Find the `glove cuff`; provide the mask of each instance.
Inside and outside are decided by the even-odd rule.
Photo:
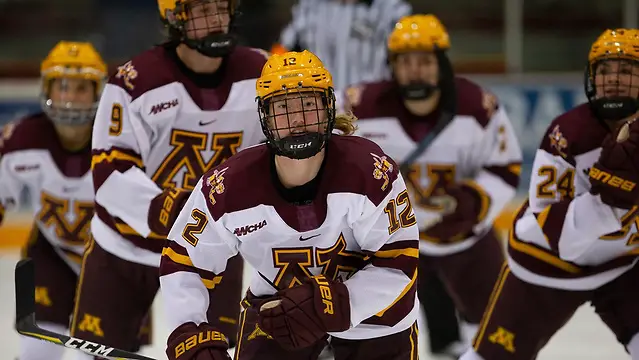
[[[313,284],[315,308],[318,316],[322,321],[326,332],[340,332],[348,330],[351,326],[351,318],[350,299],[348,289],[343,283],[331,280],[322,275],[310,277],[309,281]]]
[[[151,231],[166,238],[181,209],[192,192],[181,189],[175,188],[166,189],[151,201],[148,218],[148,224]]]
[[[476,223],[480,223],[485,219],[488,214],[491,202],[490,196],[485,192],[481,186],[474,181],[470,180],[466,180],[460,184],[460,188],[464,193],[468,195],[468,198],[473,198],[472,202],[475,216],[476,216]],[[466,199],[463,200],[467,201]]]
[[[221,351],[227,351],[229,344],[226,336],[207,323],[203,323],[197,326],[192,322],[188,322],[178,327],[172,332],[167,341],[167,347],[166,354],[169,360],[188,360],[193,358],[200,351],[207,348],[215,348]]]
[[[591,187],[589,192],[593,195],[600,195],[602,202],[610,206],[625,209],[630,209],[637,204],[634,194],[635,194],[637,184],[633,181],[615,174],[616,173],[604,166],[600,162],[596,162],[590,169],[588,174]]]

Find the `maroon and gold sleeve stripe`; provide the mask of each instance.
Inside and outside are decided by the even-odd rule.
[[[107,150],[93,150],[91,167],[93,172],[94,186],[96,190],[103,184],[113,171],[124,172],[134,166],[144,170],[144,165],[140,154],[130,149],[116,147],[112,147]]]
[[[416,283],[418,274],[419,240],[410,240],[408,241],[399,241],[389,244],[387,244],[371,255],[371,264],[374,266],[395,269],[402,271],[411,280],[403,290],[393,302],[384,309],[371,318],[365,320],[363,323],[388,326],[393,326],[406,316],[413,308],[415,303],[416,289]]]
[[[517,188],[519,184],[520,180],[521,170],[521,162],[514,162],[506,165],[496,166],[488,166],[484,167],[485,170],[498,177],[502,179],[506,183],[512,187]]]
[[[535,213],[536,220],[544,235],[550,247],[554,253],[558,253],[558,246],[566,216],[572,199],[566,199],[556,203],[547,206],[539,213]]]
[[[213,289],[222,281],[223,273],[218,274],[195,267],[190,258],[186,249],[173,241],[168,241],[162,252],[160,267],[160,276],[164,276],[179,272],[191,272],[199,275],[207,289]]]
[[[371,259],[371,265],[378,267],[393,268],[401,271],[410,278],[412,278],[418,266],[419,250],[419,240],[407,240],[405,241],[399,241],[384,245],[379,250],[372,254]]]

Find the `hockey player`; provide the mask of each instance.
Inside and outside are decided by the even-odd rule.
[[[639,107],[639,32],[633,29],[605,30],[593,44],[589,54],[585,80],[585,86],[588,103],[580,105],[553,120],[542,140],[534,161],[528,199],[517,214],[508,239],[508,261],[502,269],[473,346],[461,359],[467,360],[534,359],[554,334],[568,322],[578,307],[590,301],[597,313],[635,360],[639,358],[639,312],[634,294],[639,284],[637,228],[639,197],[636,184],[639,179],[638,149],[639,129],[637,119]]]
[[[22,190],[28,190],[34,215],[34,225],[23,255],[33,259],[36,266],[36,319],[40,327],[62,334],[67,333],[71,314],[82,254],[89,237],[89,224],[94,211],[94,195],[90,172],[91,152],[91,130],[100,95],[106,80],[106,65],[99,54],[90,43],[60,41],[50,52],[41,65],[41,95],[42,113],[34,114],[4,126],[0,143],[0,220],[5,211],[17,208],[20,203]],[[22,337],[20,360],[53,359],[62,359],[64,348],[32,338]]]
[[[442,348],[445,339],[454,339],[456,333],[442,334],[437,326],[442,322],[442,313],[450,317],[456,326],[453,306],[441,308],[441,294],[433,292],[432,277],[439,276],[467,326],[462,327],[462,339],[466,338],[468,346],[480,320],[503,261],[503,253],[492,227],[495,218],[515,195],[520,173],[521,151],[507,115],[494,96],[467,79],[455,77],[446,53],[450,47],[449,34],[434,15],[412,15],[400,19],[388,39],[389,60],[394,80],[365,84],[348,88],[344,93],[346,105],[360,120],[357,134],[374,141],[388,154],[401,163],[416,210],[416,216],[420,231],[420,281],[418,293],[427,316],[432,352],[460,354],[463,350]]]
[[[418,231],[410,200],[397,166],[377,145],[363,138],[350,136],[354,129],[352,116],[336,115],[331,75],[315,55],[306,51],[271,56],[257,82],[258,105],[263,129],[269,143],[245,150],[206,174],[198,183],[171,231],[161,262],[161,282],[171,332],[166,353],[169,359],[229,359],[226,350],[229,341],[206,318],[207,308],[218,306],[220,300],[213,297],[210,302],[206,290],[223,280],[227,260],[238,253],[257,270],[243,304],[236,360],[316,359],[329,337],[336,359],[417,359],[417,338],[416,321],[418,309],[415,293],[418,255]],[[344,136],[330,134],[334,128],[343,132]]]
[[[130,351],[138,349],[136,331],[152,303],[159,286],[158,267],[165,238],[181,207],[202,174],[245,147],[257,144],[263,137],[258,121],[254,96],[255,80],[266,60],[264,52],[235,45],[235,39],[229,30],[235,18],[236,1],[215,0],[158,0],[159,9],[170,34],[169,42],[142,53],[120,67],[107,83],[97,113],[93,134],[93,178],[96,194],[96,214],[90,223],[94,240],[85,252],[72,331],[73,336]],[[215,290],[228,296],[209,312],[209,319],[233,342],[240,310],[242,275],[241,258],[230,260],[228,276]]]

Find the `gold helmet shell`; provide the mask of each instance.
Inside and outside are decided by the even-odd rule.
[[[635,75],[621,73],[621,67],[617,68],[618,74],[602,73],[603,77],[617,76],[617,81],[613,83],[604,80],[597,84],[597,69],[602,62],[609,60],[622,60],[631,62],[636,66],[639,62],[639,33],[637,29],[620,28],[605,30],[592,44],[588,57],[588,62],[584,84],[586,96],[595,115],[598,119],[616,121],[622,120],[639,111],[639,97],[635,94],[639,84],[631,82]],[[606,89],[619,89],[621,87],[626,88],[628,94],[620,95],[606,95]],[[624,81],[619,80],[624,77]]]
[[[60,41],[49,53],[45,59],[41,62],[41,76],[47,80],[55,78],[65,77],[86,79],[98,82],[103,82],[107,75],[107,66],[100,55],[90,43],[86,42],[76,42]]]
[[[80,42],[60,41],[49,53],[41,64],[41,78],[42,82],[41,97],[43,109],[52,120],[63,123],[70,124],[84,123],[93,120],[99,99],[107,77],[107,65],[92,44],[87,42]],[[78,79],[92,81],[95,86],[95,101],[89,109],[78,107],[71,103],[55,104],[49,97],[49,91],[52,81],[57,79]]]
[[[256,92],[261,126],[271,148],[279,155],[296,159],[304,159],[313,156],[322,150],[330,136],[335,124],[336,111],[332,77],[319,58],[308,50],[300,52],[289,51],[284,53],[272,55],[267,61],[263,68],[260,76],[256,82]],[[272,98],[279,95],[284,95],[282,101],[294,104],[285,108],[284,112],[271,111]],[[297,100],[302,107],[296,110]],[[296,135],[292,135],[295,130],[299,130]],[[312,105],[306,106],[307,101]],[[282,123],[283,118],[287,123]],[[304,129],[300,134],[299,129]],[[312,97],[316,99],[307,100]]]
[[[418,14],[402,17],[396,24],[388,39],[387,46],[389,53],[399,53],[413,51],[424,51],[445,50],[449,49],[451,45],[448,33],[443,25],[436,16],[429,14]]]
[[[622,28],[613,30],[609,29],[603,32],[592,45],[589,53],[588,60],[591,65],[595,62],[609,58],[635,60],[639,60],[639,31],[635,29],[623,29]]]
[[[282,94],[292,90],[307,91],[327,91],[333,88],[333,82],[332,77],[319,58],[309,51],[305,50],[301,52],[296,52],[292,51],[281,54],[274,54],[268,59],[262,70],[261,74],[256,83],[257,97],[263,100],[271,97],[275,95]]]
[[[184,7],[182,6],[190,0],[157,0],[158,4],[158,9],[163,20],[168,20],[167,16],[170,14],[174,14],[177,19],[187,21],[187,14],[183,11]],[[237,0],[228,0],[228,7],[230,15],[234,15],[236,7],[239,1]],[[176,9],[181,9],[181,11],[176,11]]]

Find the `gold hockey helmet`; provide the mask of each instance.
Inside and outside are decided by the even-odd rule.
[[[589,53],[585,76],[585,91],[592,109],[598,118],[608,120],[621,120],[639,111],[639,79],[635,74],[622,73],[620,64],[617,72],[613,74],[601,74],[606,77],[616,76],[615,81],[603,81],[599,84],[602,88],[598,95],[596,78],[597,69],[603,63],[610,60],[624,60],[630,62],[635,66],[639,65],[639,30],[619,28],[619,29],[607,29],[593,42]],[[612,94],[617,93],[616,95],[602,95],[602,93]]]
[[[399,53],[411,51],[423,51],[446,50],[451,47],[449,36],[445,28],[436,16],[429,14],[418,14],[402,17],[396,24],[394,29],[388,37],[387,47],[389,53]]]
[[[99,101],[107,76],[107,65],[93,46],[87,42],[78,42],[60,41],[49,53],[41,64],[41,99],[42,107],[46,114],[54,121],[67,124],[80,124],[93,121]],[[71,99],[59,99],[55,102],[50,95],[52,82],[58,79],[62,80],[71,79],[89,80],[94,86],[94,101],[91,105],[76,102]]]
[[[230,53],[238,42],[236,38],[230,31],[234,19],[237,14],[237,9],[240,0],[157,0],[159,12],[163,22],[168,28],[172,40],[176,40],[209,57],[222,57]],[[228,22],[226,19],[228,14]]]
[[[256,83],[256,91],[261,125],[270,146],[280,155],[298,159],[307,158],[319,153],[333,130],[335,119],[335,99],[332,76],[318,57],[309,51],[305,50],[301,52],[287,52],[270,56],[263,68],[261,74]],[[284,111],[276,110],[271,106],[274,101],[280,101],[285,102]],[[293,135],[296,129],[306,129],[299,134]],[[280,137],[281,132],[289,133]],[[280,119],[285,119],[283,127]],[[296,118],[304,121],[296,123]]]

